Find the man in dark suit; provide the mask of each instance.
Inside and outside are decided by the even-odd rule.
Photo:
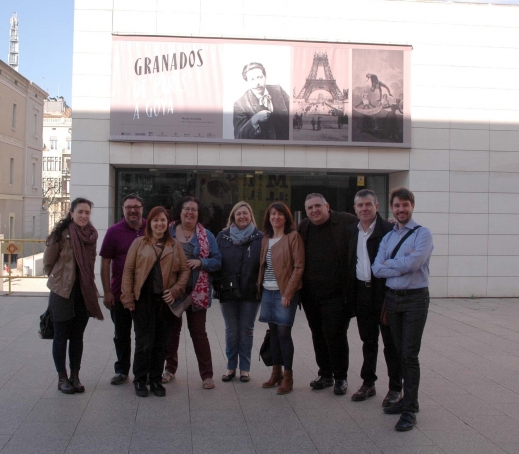
[[[249,85],[249,90],[238,100],[234,104],[233,120],[234,130],[235,139],[285,140],[289,140],[289,98],[286,92],[278,85],[266,85],[266,71],[261,63],[253,62],[244,67],[242,73],[243,78]]]
[[[354,208],[360,222],[350,227],[347,274],[348,272],[348,301],[354,302],[358,328],[360,337],[363,343],[363,363],[360,376],[363,380],[363,385],[352,396],[352,401],[362,401],[376,394],[375,383],[377,379],[376,371],[379,333],[381,332],[384,346],[384,354],[388,370],[389,380],[389,391],[381,404],[385,407],[390,407],[399,401],[402,385],[402,374],[397,352],[388,326],[381,325],[380,320],[382,306],[385,294],[385,279],[377,278],[372,275],[371,267],[377,254],[381,240],[393,228],[392,224],[382,219],[378,212],[379,206],[376,195],[373,191],[366,189],[357,192],[354,201]]]

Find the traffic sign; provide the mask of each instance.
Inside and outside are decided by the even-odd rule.
[[[1,242],[2,246],[1,247],[1,253],[6,254],[22,254],[23,252],[23,242],[17,241],[13,241],[5,240]]]

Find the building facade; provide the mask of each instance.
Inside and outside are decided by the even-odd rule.
[[[48,98],[44,103],[42,175],[43,179],[42,183],[44,203],[49,215],[49,232],[54,226],[69,211],[70,199],[69,194],[70,188],[71,148],[72,118],[72,110],[67,105],[62,96],[55,98]]]
[[[74,149],[71,197],[86,196],[94,200],[93,221],[101,234],[121,216],[120,203],[125,193],[136,192],[144,196],[148,208],[159,203],[168,206],[185,193],[200,196],[208,208],[209,226],[216,234],[225,222],[230,205],[242,199],[254,200],[255,213],[260,216],[270,200],[280,199],[288,203],[297,218],[304,216],[304,196],[311,191],[325,194],[333,209],[352,211],[353,195],[361,186],[374,189],[380,198],[382,215],[389,215],[387,196],[391,188],[404,185],[416,193],[415,219],[433,231],[435,248],[431,263],[431,295],[438,297],[492,297],[519,296],[519,237],[515,226],[519,218],[519,89],[514,82],[519,74],[519,7],[435,1],[373,0],[362,2],[271,0],[259,4],[235,0],[178,3],[165,0],[146,2],[111,0],[75,0],[73,83],[74,127],[72,138]],[[409,146],[382,146],[377,143],[345,146],[320,144],[246,143],[168,140],[110,140],[113,102],[117,88],[113,83],[113,73],[120,61],[113,52],[115,36],[138,37],[236,38],[282,42],[347,43],[411,47],[410,92],[403,112],[411,111],[411,135]],[[344,90],[336,95],[352,103],[355,93]],[[315,110],[315,115],[333,115],[329,112]],[[325,99],[317,96],[324,108]]]
[[[47,222],[46,214],[42,208],[42,151],[43,103],[48,94],[39,87],[28,80],[4,62],[0,60],[0,223],[0,233],[6,238],[20,239],[29,238],[44,238],[47,233]]]

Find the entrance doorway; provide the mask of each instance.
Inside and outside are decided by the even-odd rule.
[[[261,226],[266,208],[274,201],[281,201],[291,208],[296,224],[305,217],[304,206],[306,195],[313,192],[321,193],[326,199],[333,210],[353,213],[353,201],[355,193],[362,188],[368,188],[374,190],[379,200],[381,216],[387,217],[388,175],[364,174],[364,186],[358,186],[358,174],[319,172],[289,172],[281,174],[255,171],[231,172],[198,171],[194,172],[180,172],[168,170],[118,169],[116,173],[116,220],[122,219],[121,207],[124,196],[131,193],[136,193],[144,199],[145,217],[152,207],[162,205],[169,209],[183,196],[192,195],[200,199],[204,206],[203,218],[205,226],[216,235],[226,226],[229,214],[233,206],[239,201],[244,200],[252,206],[257,223]]]

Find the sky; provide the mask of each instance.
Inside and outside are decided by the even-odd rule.
[[[19,33],[19,73],[48,92],[51,97],[60,95],[64,97],[70,107],[71,103],[73,24],[74,0],[0,0],[0,59],[7,63],[9,51],[10,21],[13,12],[17,12]]]

